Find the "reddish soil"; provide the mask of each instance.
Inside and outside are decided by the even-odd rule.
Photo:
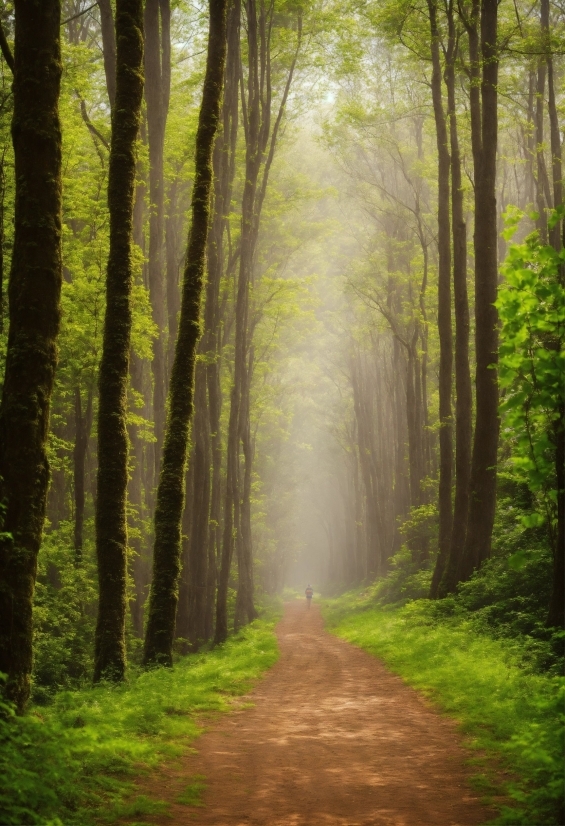
[[[178,794],[181,779],[185,786],[197,775],[204,775],[203,808],[172,803],[170,816],[157,822],[209,826],[307,826],[480,826],[492,816],[469,786],[470,771],[453,722],[437,714],[421,697],[373,657],[324,631],[319,611],[298,603],[289,604],[277,629],[281,658],[247,698],[254,704],[219,718],[196,742],[196,752],[185,757],[180,768],[170,769],[150,791],[171,800]]]

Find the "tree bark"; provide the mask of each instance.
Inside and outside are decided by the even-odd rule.
[[[163,245],[164,237],[164,140],[170,90],[170,11],[169,0],[146,0],[144,16],[145,32],[145,59],[147,118],[149,153],[149,184],[150,204],[149,227],[148,276],[153,319],[157,327],[157,336],[153,345],[154,350],[152,366],[154,385],[153,406],[155,441],[154,449],[156,478],[159,473],[165,420],[166,376],[165,343],[167,310],[166,301]]]
[[[143,17],[141,0],[116,0],[116,102],[113,114],[108,186],[108,200],[110,219],[110,245],[106,283],[106,310],[99,381],[98,444],[98,479],[95,523],[99,582],[99,600],[95,642],[94,680],[108,679],[114,681],[123,680],[126,665],[125,632],[127,566],[127,524],[126,507],[128,474],[127,397],[131,331],[132,249],[132,233],[136,164],[136,141],[139,128],[143,88]]]
[[[226,47],[226,0],[210,0],[210,22],[206,70],[196,141],[195,177],[192,198],[192,222],[188,242],[178,334],[169,392],[169,407],[155,517],[155,534],[153,576],[144,652],[144,664],[171,665],[180,565],[181,520],[184,501],[184,483],[188,436],[193,404],[195,358],[199,332],[200,307],[209,220],[209,206],[212,181],[212,151],[219,120]]]
[[[9,331],[4,382],[0,407],[0,501],[2,505],[2,532],[0,536],[0,671],[6,674],[5,695],[22,712],[29,697],[32,660],[32,606],[38,553],[43,529],[49,473],[46,451],[50,403],[57,358],[56,344],[60,326],[60,295],[62,279],[61,246],[61,133],[58,107],[62,66],[60,47],[60,0],[15,0],[15,50],[12,134],[14,150],[16,191],[14,224],[15,234],[9,286]]]
[[[497,123],[497,81],[498,77],[497,28],[498,6],[496,0],[481,0],[481,49],[482,67],[480,113],[472,113],[473,151],[475,162],[475,230],[474,234],[475,274],[476,417],[471,466],[469,511],[465,544],[460,578],[466,581],[490,554],[491,541],[496,501],[496,471],[499,427],[497,367],[498,359],[498,314],[495,306],[498,280],[496,183]]]
[[[445,74],[448,96],[448,106],[450,122],[452,222],[453,246],[453,275],[455,322],[456,447],[455,470],[455,491],[452,532],[447,563],[444,570],[435,572],[438,595],[442,596],[455,590],[464,546],[469,503],[469,494],[472,436],[472,390],[469,359],[469,345],[470,325],[467,286],[467,235],[464,214],[464,199],[462,186],[461,163],[456,112],[455,79],[456,36],[452,8],[449,6],[449,52]]]

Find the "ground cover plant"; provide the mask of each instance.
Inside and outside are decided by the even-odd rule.
[[[477,783],[495,802],[501,793],[505,796],[496,824],[555,825],[563,822],[563,753],[565,682],[556,656],[550,669],[542,671],[531,657],[523,638],[516,636],[514,643],[478,630],[470,612],[463,609],[448,614],[442,603],[421,599],[394,606],[380,604],[366,590],[349,593],[324,603],[324,613],[331,630],[339,636],[381,658],[390,668],[459,722],[467,745],[474,753],[478,770]],[[505,781],[497,777],[494,766],[505,769]]]
[[[50,705],[32,708],[27,716],[14,717],[9,707],[2,704],[0,718],[0,822],[6,826],[76,824],[99,822],[111,823],[124,816],[140,818],[145,814],[165,809],[165,804],[135,794],[135,778],[180,755],[199,732],[198,715],[229,710],[231,696],[243,694],[278,657],[278,649],[273,629],[276,616],[272,610],[269,615],[254,622],[224,644],[208,652],[180,657],[172,668],[131,672],[128,683],[117,686],[103,684],[79,690],[58,692]],[[195,790],[186,797],[187,804],[193,805]]]

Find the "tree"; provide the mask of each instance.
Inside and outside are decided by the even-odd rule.
[[[497,102],[498,58],[497,34],[498,4],[495,0],[474,0],[470,14],[463,16],[468,33],[471,68],[470,103],[475,192],[475,227],[474,231],[475,281],[476,418],[471,462],[470,499],[465,544],[458,578],[466,580],[490,554],[491,539],[496,505],[496,474],[499,431],[497,371],[498,351],[498,317],[496,306],[498,275],[498,257],[496,185],[496,169],[498,122]]]
[[[438,325],[440,348],[439,379],[439,491],[438,499],[439,515],[438,564],[435,569],[440,572],[449,554],[452,529],[452,472],[453,458],[452,435],[452,409],[451,405],[453,356],[451,308],[451,247],[449,206],[450,192],[450,159],[447,124],[443,103],[442,86],[442,72],[436,0],[428,0],[431,39],[432,73],[431,87],[436,131],[438,158]],[[436,575],[432,581],[432,596],[437,592],[438,580]]]
[[[132,316],[131,304],[132,284],[132,230],[136,164],[136,142],[139,129],[143,88],[143,13],[141,0],[117,0],[115,21],[116,37],[116,99],[113,111],[108,186],[108,203],[110,226],[110,244],[106,282],[106,309],[99,379],[98,441],[98,468],[96,514],[96,545],[99,580],[99,601],[95,640],[94,680],[109,679],[115,681],[123,680],[126,664],[124,635],[125,631],[127,562],[127,519],[126,508],[128,475],[127,396]]]
[[[497,302],[501,318],[501,345],[500,350],[502,399],[501,410],[504,427],[513,442],[512,459],[517,475],[525,480],[537,500],[538,512],[533,515],[539,523],[546,525],[554,561],[552,594],[548,612],[547,625],[563,627],[565,620],[564,588],[565,584],[565,481],[564,477],[565,457],[565,286],[563,275],[565,253],[540,242],[539,233],[526,237],[525,243],[511,245],[503,269],[505,281]],[[508,237],[515,231],[518,220],[523,216],[515,209],[509,217]],[[560,213],[556,212],[550,223],[550,231],[558,221]]]
[[[6,695],[22,711],[29,697],[32,662],[32,606],[38,553],[43,529],[49,473],[46,451],[51,396],[57,359],[57,340],[60,322],[60,296],[62,277],[61,246],[61,133],[58,108],[61,73],[60,26],[60,0],[47,0],[39,4],[31,0],[15,0],[14,108],[12,126],[16,182],[15,233],[9,287],[9,332],[4,382],[0,407],[0,500],[3,509],[0,547],[0,671],[7,674]]]
[[[195,360],[200,328],[200,305],[206,254],[212,181],[212,152],[219,121],[226,49],[226,0],[209,0],[210,19],[206,69],[195,150],[195,178],[192,199],[192,222],[189,235],[183,283],[180,320],[169,391],[169,408],[155,514],[155,534],[153,575],[144,651],[144,664],[171,665],[180,568],[181,522],[184,497],[185,469],[190,421],[193,409]]]

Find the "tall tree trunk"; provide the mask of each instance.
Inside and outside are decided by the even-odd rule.
[[[49,472],[46,450],[49,422],[49,409],[57,358],[56,344],[60,325],[60,295],[62,279],[61,248],[61,133],[58,107],[61,75],[60,28],[60,0],[15,0],[15,50],[12,134],[14,150],[16,191],[14,224],[15,234],[9,286],[9,331],[4,382],[0,407],[0,501],[3,507],[0,541],[0,671],[6,674],[5,695],[22,711],[29,697],[32,660],[32,605],[38,553],[43,529]]]
[[[206,70],[196,139],[195,176],[192,198],[192,223],[189,235],[178,333],[169,391],[169,407],[155,517],[155,536],[152,586],[144,652],[144,664],[171,665],[180,564],[181,522],[184,499],[185,468],[190,421],[192,415],[195,361],[199,330],[200,306],[208,230],[210,193],[212,184],[212,151],[219,120],[226,47],[226,0],[210,0],[210,23]]]
[[[467,286],[467,234],[464,216],[464,199],[462,186],[461,163],[456,112],[455,81],[455,30],[452,7],[449,5],[449,44],[445,75],[448,95],[448,106],[450,121],[452,222],[453,244],[453,274],[455,321],[456,447],[455,470],[455,494],[452,532],[447,563],[444,570],[434,572],[436,595],[442,596],[455,590],[463,552],[468,514],[472,435],[472,390],[469,359],[469,345],[470,325]]]
[[[108,187],[108,200],[110,220],[110,245],[106,283],[106,309],[99,380],[98,443],[98,474],[96,512],[96,543],[99,583],[99,599],[95,641],[94,681],[106,679],[117,681],[123,679],[126,665],[125,631],[127,569],[127,524],[126,507],[128,474],[127,393],[131,334],[132,248],[132,233],[136,164],[136,141],[139,128],[143,88],[143,17],[141,0],[116,0],[116,104],[113,112]]]
[[[481,111],[472,115],[475,167],[475,225],[474,240],[475,262],[475,336],[476,358],[476,418],[471,467],[469,511],[466,538],[460,578],[466,580],[490,554],[496,499],[496,471],[499,427],[497,367],[498,359],[498,315],[495,305],[498,281],[496,184],[498,55],[496,42],[498,6],[496,0],[481,0],[481,56],[482,60],[481,99]],[[480,132],[476,133],[477,113],[480,119]]]
[[[165,418],[166,369],[165,350],[166,319],[167,315],[163,248],[164,234],[164,141],[170,89],[170,13],[169,0],[146,0],[144,16],[145,30],[145,59],[147,118],[149,153],[149,190],[150,198],[148,276],[153,319],[157,327],[157,336],[153,345],[154,349],[152,366],[154,386],[153,405],[154,426],[156,439],[154,449],[156,478],[159,474]]]
[[[451,246],[449,209],[450,189],[450,160],[447,126],[442,97],[442,74],[436,0],[427,0],[430,23],[432,66],[432,94],[438,154],[438,326],[440,351],[439,376],[439,527],[438,554],[431,587],[431,597],[437,596],[437,589],[449,553],[452,525],[452,469],[453,461],[451,396],[453,351],[451,317]]]
[[[214,613],[220,617],[220,623],[227,636],[227,591],[232,547],[229,542],[222,545],[221,514],[222,480],[221,476],[222,458],[221,410],[222,402],[220,377],[221,333],[220,287],[224,268],[224,238],[235,170],[235,160],[239,115],[240,20],[241,16],[240,0],[235,0],[230,6],[227,22],[227,48],[222,119],[222,131],[217,140],[214,153],[215,190],[214,195],[214,215],[208,244],[208,275],[205,310],[205,325],[208,343],[207,381],[211,462],[212,460],[208,550],[209,554],[208,573],[208,596],[206,614],[207,637],[213,635]]]

